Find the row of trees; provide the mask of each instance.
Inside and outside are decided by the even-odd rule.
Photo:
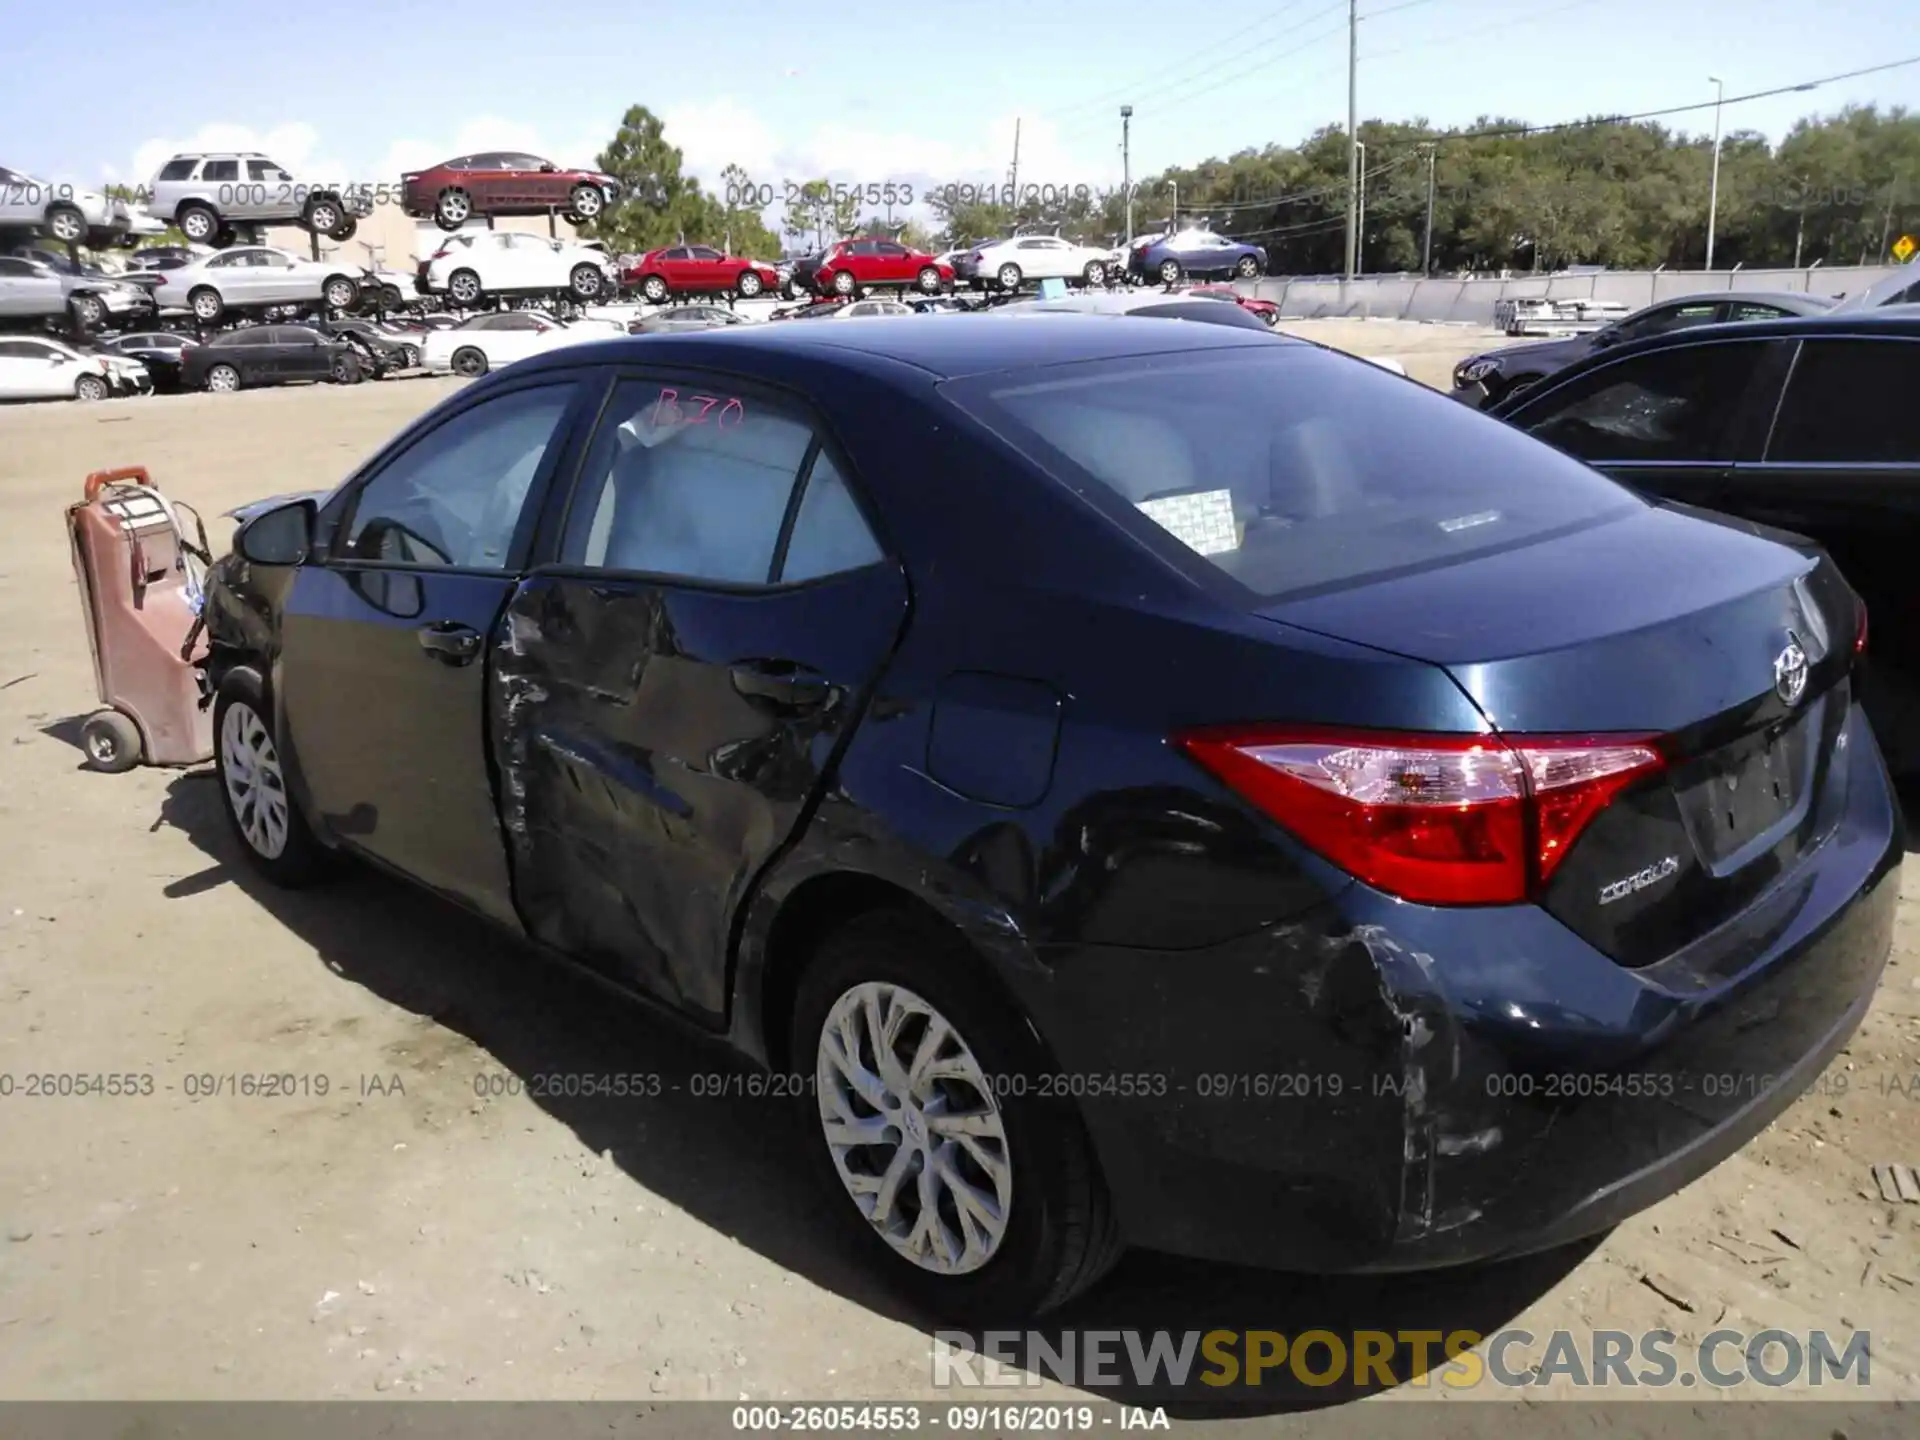
[[[1417,271],[1422,267],[1431,199],[1431,260],[1435,272],[1554,269],[1570,264],[1697,269],[1705,258],[1713,142],[1654,123],[1593,122],[1529,135],[1522,122],[1488,116],[1463,129],[1373,120],[1360,126],[1366,157],[1362,268],[1370,272]],[[1097,244],[1114,244],[1127,228],[1126,197],[1115,187],[996,204],[920,190],[935,219],[929,232],[892,204],[879,208],[823,179],[774,187],[730,166],[717,196],[683,173],[682,157],[650,110],[635,105],[597,164],[626,183],[627,196],[591,229],[615,250],[636,251],[679,241],[730,244],[735,251],[770,256],[791,245],[879,229],[940,248],[1037,226]],[[1876,263],[1907,226],[1920,228],[1920,116],[1866,105],[1799,122],[1776,148],[1755,131],[1736,131],[1722,141],[1714,261],[1718,267]],[[1297,146],[1272,145],[1165,171],[1135,183],[1132,224],[1136,234],[1178,218],[1266,245],[1274,273],[1332,273],[1343,269],[1349,146],[1344,128],[1326,126]],[[787,247],[753,201],[771,193]]]

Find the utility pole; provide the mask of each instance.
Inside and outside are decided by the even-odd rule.
[[[1431,277],[1431,251],[1435,205],[1435,185],[1437,145],[1428,145],[1427,150],[1429,180],[1423,250],[1423,277]]]
[[[1021,122],[1017,116],[1013,152],[1013,157],[1010,172],[1010,189],[1012,193],[1011,203],[1017,217],[1019,201],[1018,174]]]
[[[1130,250],[1133,237],[1133,191],[1130,178],[1130,120],[1133,110],[1132,105],[1122,105],[1119,112],[1122,120],[1123,188],[1125,211],[1125,227],[1126,243]]]
[[[1896,187],[1898,182],[1897,177],[1889,182],[1886,205],[1883,214],[1883,224],[1878,253],[1881,258],[1887,255]]]
[[[1713,267],[1713,260],[1717,211],[1717,196],[1722,132],[1721,119],[1724,94],[1724,82],[1718,77],[1708,77],[1716,87],[1715,119],[1708,222],[1707,227],[1705,268],[1710,272]]]
[[[1357,262],[1359,175],[1359,157],[1357,127],[1357,0],[1349,0],[1349,88],[1348,101],[1349,177],[1346,234],[1346,279],[1355,279]]]
[[[1355,233],[1355,248],[1353,266],[1356,277],[1364,274],[1364,235],[1366,200],[1366,144],[1356,140],[1355,147],[1358,157],[1357,215]]]
[[[1172,197],[1172,212],[1170,233],[1177,232],[1179,228],[1178,185],[1177,181],[1171,181]]]

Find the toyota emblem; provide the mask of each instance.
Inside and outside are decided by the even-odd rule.
[[[1783,702],[1790,706],[1798,704],[1804,694],[1808,680],[1809,660],[1793,630],[1787,630],[1787,647],[1775,659],[1773,665],[1775,691]]]

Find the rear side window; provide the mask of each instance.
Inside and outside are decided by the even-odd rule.
[[[168,161],[158,173],[158,179],[164,181],[178,181],[190,178],[198,162],[192,158],[180,158]]]
[[[1920,464],[1920,407],[1914,398],[1920,390],[1920,345],[1902,340],[1815,340],[1804,343],[1775,423],[1766,458],[1774,461]]]
[[[1660,351],[1605,366],[1510,412],[1505,418],[1532,435],[1578,458],[1594,462],[1667,461],[1707,461],[1731,459],[1727,447],[1735,410],[1767,348],[1765,341],[1691,346]]]
[[[1609,480],[1512,429],[1366,363],[1343,360],[1297,344],[1258,342],[1241,347],[1084,364],[949,382],[942,392],[1071,488],[1111,496],[1107,511],[1137,534],[1152,537],[1156,528],[1262,599],[1344,585],[1401,570],[1451,563],[1631,511],[1643,503]]]

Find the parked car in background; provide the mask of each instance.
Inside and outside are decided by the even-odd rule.
[[[1691,329],[1604,351],[1493,408],[1491,413],[1647,494],[1723,512],[1811,539],[1833,557],[1872,617],[1872,650],[1861,691],[1894,772],[1920,780],[1920,611],[1912,602],[1914,556],[1920,543],[1920,383],[1920,314],[1864,310],[1788,320]],[[1802,646],[1847,648],[1856,636],[1843,628],[1829,634],[1801,635]]]
[[[670,307],[637,317],[627,327],[629,333],[669,333],[717,328],[749,322],[748,317],[721,306],[688,305]]]
[[[953,268],[940,264],[932,255],[883,238],[863,237],[841,241],[827,248],[814,264],[794,272],[794,284],[817,294],[853,295],[870,288],[913,288],[925,293],[936,293],[953,285]]]
[[[154,303],[145,287],[118,278],[57,270],[41,261],[12,256],[0,257],[0,320],[65,321],[83,331],[153,313]]]
[[[316,262],[284,250],[263,246],[242,246],[216,252],[191,264],[158,273],[153,294],[163,310],[188,310],[200,324],[212,324],[228,311],[287,305],[322,305],[334,311],[351,307],[360,291],[352,273],[332,260]]]
[[[315,184],[298,179],[267,156],[254,152],[196,152],[177,154],[161,165],[148,187],[152,196],[147,207],[152,215],[175,226],[192,244],[215,245],[230,243],[235,225],[257,226],[298,223],[313,233],[344,242],[356,232],[358,220],[371,212],[371,199],[362,191],[329,183]]]
[[[882,297],[872,298],[842,303],[820,310],[821,317],[839,320],[913,315],[917,313],[914,308],[900,300]]]
[[[766,291],[778,289],[781,280],[776,266],[729,254],[713,246],[680,245],[649,251],[622,272],[622,285],[638,289],[645,299],[658,305],[671,296],[730,293],[751,299]]]
[[[126,232],[131,213],[124,203],[70,181],[47,181],[0,165],[0,228],[25,227],[40,229],[56,241],[72,244],[109,244]]]
[[[351,384],[364,377],[359,359],[346,341],[325,335],[307,325],[251,325],[223,333],[182,353],[181,378],[186,388],[225,393],[248,387],[328,380]]]
[[[1538,383],[1561,370],[1600,351],[1665,333],[1700,326],[1821,314],[1833,309],[1836,303],[1828,297],[1795,292],[1707,293],[1661,301],[1594,331],[1556,339],[1518,342],[1463,359],[1453,370],[1454,398],[1481,407],[1490,407]]]
[[[1270,327],[1274,326],[1280,318],[1280,308],[1276,302],[1242,294],[1228,285],[1195,285],[1184,292],[1193,296],[1237,304]]]
[[[71,398],[90,401],[150,391],[152,380],[142,363],[129,357],[90,353],[47,337],[0,334],[0,400]]]
[[[549,349],[626,334],[625,327],[607,320],[579,320],[566,325],[534,310],[509,310],[477,315],[456,326],[430,332],[421,343],[421,363],[429,372],[476,377]]]
[[[1887,306],[1920,303],[1920,265],[1910,260],[1889,275],[1860,291],[1840,298],[1833,308],[1837,313],[1849,313],[1861,310],[1870,310]]]
[[[1105,283],[1108,256],[1105,249],[1080,245],[1057,236],[1027,235],[985,244],[969,252],[965,267],[968,279],[988,282],[1007,290],[1015,290],[1028,281],[1053,278],[1081,281],[1092,287]],[[955,267],[956,278],[961,274],[961,267]]]
[[[606,253],[559,240],[510,231],[480,231],[448,235],[438,250],[420,264],[417,284],[422,293],[443,294],[454,304],[470,309],[487,296],[542,294],[565,294],[588,303],[614,290],[614,279]]]
[[[409,217],[434,220],[443,230],[456,231],[475,217],[533,215],[559,211],[574,225],[592,220],[620,198],[623,188],[616,177],[595,171],[561,167],[541,157],[519,152],[484,152],[457,157],[421,171],[402,175],[402,209]]]
[[[999,317],[1021,317],[1033,315],[1094,315],[1176,319],[1267,333],[1269,329],[1259,318],[1241,307],[1225,305],[1210,297],[1194,297],[1190,292],[1168,293],[1159,289],[1130,292],[1093,292],[1052,299],[1022,300],[996,307],[987,313]]]
[[[363,369],[370,369],[376,379],[420,364],[420,342],[403,340],[364,319],[352,317],[341,317],[313,322],[312,328],[326,336],[358,342],[364,349],[361,356]]]
[[[1211,231],[1188,229],[1135,242],[1129,262],[1131,272],[1138,278],[1171,286],[1190,276],[1229,275],[1250,279],[1266,272],[1267,254],[1263,247],[1235,241]]]
[[[1092,1287],[1131,1244],[1247,1266],[1380,1273],[1531,1253],[1604,1231],[1694,1180],[1771,1125],[1850,1043],[1887,965],[1899,899],[1903,830],[1878,750],[1854,700],[1856,601],[1830,561],[1740,524],[1653,505],[1586,466],[1421,386],[1265,329],[1064,315],[997,322],[935,317],[640,338],[539,357],[466,388],[391,440],[330,495],[257,510],[206,581],[217,791],[235,849],[276,884],[322,881],[334,847],[365,855],[675,1013],[797,1084],[817,1195],[789,1196],[787,1210],[834,1224],[926,1314],[1013,1323]],[[1246,1089],[1275,1071],[1331,1077],[1311,1104]]]
[[[156,391],[170,393],[185,388],[182,373],[184,352],[199,343],[189,337],[166,331],[144,331],[100,341],[95,347],[97,353],[110,353],[137,360],[146,367]]]
[[[211,247],[197,247],[158,245],[135,250],[126,257],[127,271],[157,271],[177,268],[192,263],[211,253]]]

